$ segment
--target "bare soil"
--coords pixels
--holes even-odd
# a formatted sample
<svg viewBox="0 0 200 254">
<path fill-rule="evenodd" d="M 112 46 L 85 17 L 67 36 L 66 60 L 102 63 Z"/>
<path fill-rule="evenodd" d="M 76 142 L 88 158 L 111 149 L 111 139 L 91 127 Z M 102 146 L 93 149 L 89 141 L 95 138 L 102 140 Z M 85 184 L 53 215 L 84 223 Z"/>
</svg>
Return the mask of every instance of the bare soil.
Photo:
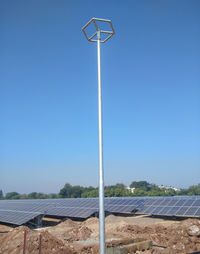
<svg viewBox="0 0 200 254">
<path fill-rule="evenodd" d="M 196 219 L 189 219 L 181 221 L 157 219 L 145 216 L 129 217 L 111 216 L 106 217 L 106 241 L 111 242 L 115 240 L 121 240 L 131 238 L 141 238 L 147 240 L 152 240 L 154 245 L 152 249 L 141 252 L 137 251 L 136 253 L 149 254 L 185 254 L 200 251 L 200 220 Z M 37 230 L 32 230 L 24 226 L 12 229 L 13 230 L 9 231 L 12 228 L 4 228 L 4 225 L 0 226 L 0 231 L 4 232 L 8 231 L 10 232 L 0 234 L 0 254 L 23 254 L 24 238 L 24 231 L 27 230 L 27 249 L 26 254 L 39 254 L 39 236 L 42 235 L 42 254 L 49 254 L 53 253 L 78 254 L 80 253 L 85 254 L 98 254 L 98 218 L 90 218 L 83 222 L 78 222 L 68 219 L 55 226 L 48 227 Z"/>
<path fill-rule="evenodd" d="M 0 223 L 0 234 L 8 232 L 12 230 L 12 227 L 10 227 L 6 225 L 1 225 Z"/>
</svg>

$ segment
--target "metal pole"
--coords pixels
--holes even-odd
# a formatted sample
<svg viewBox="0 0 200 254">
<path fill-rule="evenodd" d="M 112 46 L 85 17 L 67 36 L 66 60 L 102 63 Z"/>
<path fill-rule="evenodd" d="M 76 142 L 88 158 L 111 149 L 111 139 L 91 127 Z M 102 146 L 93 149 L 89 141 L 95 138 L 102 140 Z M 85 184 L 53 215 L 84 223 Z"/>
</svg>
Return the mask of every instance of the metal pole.
<svg viewBox="0 0 200 254">
<path fill-rule="evenodd" d="M 24 241 L 23 250 L 23 254 L 26 254 L 26 241 L 27 235 L 27 231 L 25 229 L 24 234 Z"/>
<path fill-rule="evenodd" d="M 97 42 L 97 46 L 98 68 L 98 107 L 99 129 L 99 254 L 104 254 L 106 245 L 105 242 L 105 220 L 104 199 L 104 184 L 103 163 L 103 152 L 102 131 L 102 108 L 101 87 L 101 65 L 100 44 L 104 43 L 109 39 L 115 34 L 112 24 L 111 20 L 102 19 L 96 18 L 92 18 L 82 29 L 83 32 L 86 38 L 89 42 Z M 90 34 L 90 36 L 87 35 L 86 29 L 92 22 L 95 27 L 96 31 L 94 34 Z M 110 25 L 110 29 L 106 31 L 100 29 L 102 24 L 102 23 L 106 23 Z M 104 38 L 102 41 L 101 38 L 101 33 L 104 34 Z M 100 22 L 101 24 L 98 23 Z"/>
<path fill-rule="evenodd" d="M 102 132 L 102 112 L 101 93 L 101 64 L 100 45 L 101 37 L 100 30 L 98 30 L 97 33 L 97 46 L 98 66 L 98 106 L 99 126 L 99 239 L 100 249 L 99 254 L 104 254 L 105 252 L 105 221 L 104 202 L 104 184 L 103 165 L 103 151 Z"/>
<path fill-rule="evenodd" d="M 39 254 L 41 254 L 41 250 L 42 240 L 42 235 L 40 233 L 39 238 Z"/>
</svg>

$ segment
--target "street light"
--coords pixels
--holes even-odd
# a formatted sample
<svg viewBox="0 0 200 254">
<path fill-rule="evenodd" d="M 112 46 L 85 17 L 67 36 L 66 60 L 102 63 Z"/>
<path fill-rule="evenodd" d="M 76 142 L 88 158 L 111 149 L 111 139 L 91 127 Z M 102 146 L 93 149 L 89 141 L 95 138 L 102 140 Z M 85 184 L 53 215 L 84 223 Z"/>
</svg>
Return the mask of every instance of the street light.
<svg viewBox="0 0 200 254">
<path fill-rule="evenodd" d="M 109 20 L 94 18 L 92 18 L 82 29 L 86 38 L 89 42 L 97 42 L 97 46 L 98 66 L 98 107 L 99 129 L 99 241 L 100 249 L 99 253 L 104 254 L 105 252 L 105 221 L 104 200 L 104 186 L 103 165 L 103 160 L 102 127 L 102 104 L 101 99 L 102 101 L 101 90 L 101 60 L 100 47 L 100 43 L 104 43 L 115 34 L 111 21 Z M 90 36 L 87 35 L 86 29 L 90 25 L 94 24 L 92 25 L 94 25 L 95 33 L 94 33 Z M 100 28 L 106 24 L 108 24 L 110 28 L 110 30 L 103 30 Z M 105 36 L 105 38 L 101 40 L 101 35 Z"/>
</svg>

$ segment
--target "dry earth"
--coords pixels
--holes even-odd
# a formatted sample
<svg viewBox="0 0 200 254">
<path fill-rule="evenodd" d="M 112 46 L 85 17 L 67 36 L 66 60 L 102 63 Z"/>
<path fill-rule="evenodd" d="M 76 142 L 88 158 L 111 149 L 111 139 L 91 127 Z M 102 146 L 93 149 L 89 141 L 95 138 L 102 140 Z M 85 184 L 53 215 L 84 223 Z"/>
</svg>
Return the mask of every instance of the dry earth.
<svg viewBox="0 0 200 254">
<path fill-rule="evenodd" d="M 53 253 L 64 254 L 71 254 L 88 253 L 98 254 L 98 218 L 90 218 L 83 222 L 76 222 L 69 219 L 55 226 L 48 227 L 37 230 L 32 230 L 24 226 L 18 227 L 13 229 L 4 225 L 0 226 L 0 254 L 23 254 L 24 238 L 24 232 L 26 229 L 27 235 L 27 247 L 26 254 L 39 254 L 39 236 L 42 235 L 42 254 L 49 254 Z M 154 245 L 159 245 L 163 246 L 162 248 L 154 246 L 151 250 L 136 253 L 151 254 L 182 254 L 200 251 L 200 220 L 194 219 L 189 219 L 182 221 L 167 220 L 152 218 L 145 216 L 129 217 L 111 216 L 106 217 L 106 236 L 107 242 L 115 240 L 131 238 L 142 238 L 146 240 L 152 240 Z"/>
</svg>

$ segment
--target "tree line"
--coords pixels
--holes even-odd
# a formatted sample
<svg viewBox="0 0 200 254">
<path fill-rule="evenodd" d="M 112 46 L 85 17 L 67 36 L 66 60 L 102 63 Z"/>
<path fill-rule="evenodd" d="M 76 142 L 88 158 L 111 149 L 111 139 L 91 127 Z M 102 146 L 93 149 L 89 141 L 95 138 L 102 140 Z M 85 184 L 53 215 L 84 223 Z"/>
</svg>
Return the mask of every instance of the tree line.
<svg viewBox="0 0 200 254">
<path fill-rule="evenodd" d="M 107 186 L 105 186 L 104 191 L 105 197 L 117 197 L 134 196 L 132 197 L 141 196 L 165 196 L 186 195 L 200 195 L 200 184 L 189 187 L 189 188 L 177 190 L 177 191 L 172 188 L 162 187 L 162 188 L 154 184 L 151 184 L 146 181 L 133 181 L 128 188 L 123 184 L 118 184 Z M 17 192 L 9 192 L 4 195 L 2 190 L 0 190 L 0 199 L 35 199 L 70 198 L 87 198 L 98 197 L 98 188 L 90 186 L 88 187 L 78 186 L 80 185 L 73 186 L 69 183 L 66 183 L 62 189 L 57 194 L 51 193 L 53 194 L 46 194 L 38 192 L 32 192 L 28 194 L 20 194 Z"/>
</svg>

